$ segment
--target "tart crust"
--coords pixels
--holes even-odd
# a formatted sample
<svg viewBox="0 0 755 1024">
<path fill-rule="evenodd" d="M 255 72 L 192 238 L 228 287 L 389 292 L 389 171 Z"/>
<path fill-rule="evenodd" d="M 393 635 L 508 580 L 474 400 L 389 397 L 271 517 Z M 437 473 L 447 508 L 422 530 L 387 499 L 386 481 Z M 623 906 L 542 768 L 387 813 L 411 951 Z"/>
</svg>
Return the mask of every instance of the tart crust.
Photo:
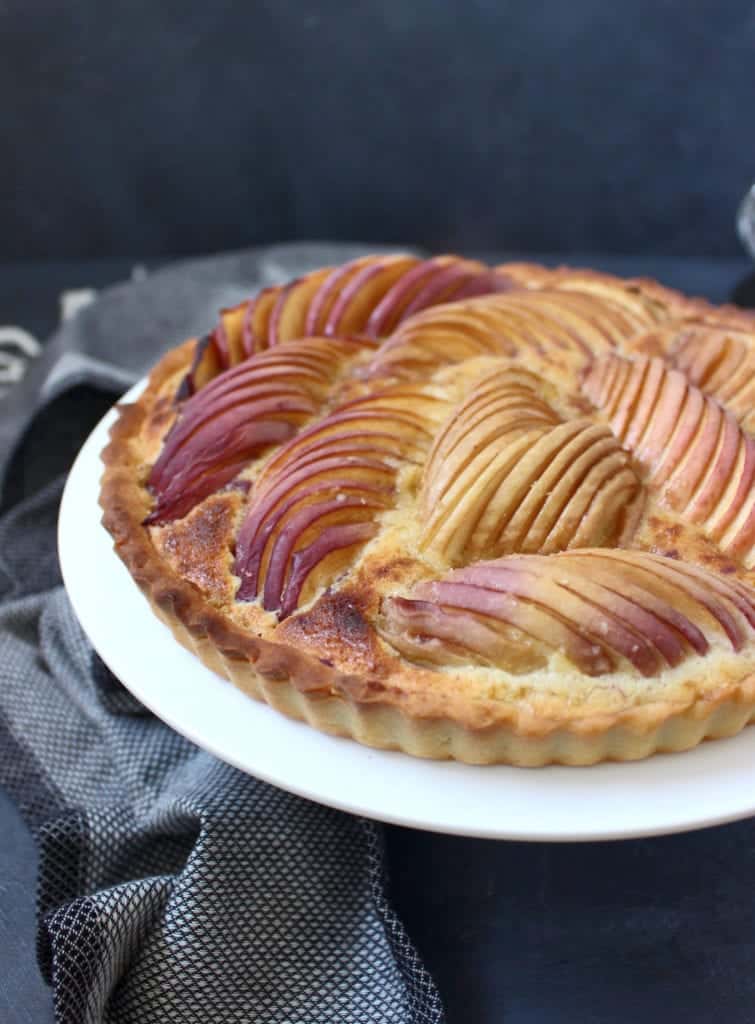
<svg viewBox="0 0 755 1024">
<path fill-rule="evenodd" d="M 755 643 L 738 659 L 711 652 L 686 676 L 673 673 L 673 686 L 660 684 L 648 699 L 624 701 L 610 688 L 598 687 L 577 700 L 562 692 L 486 694 L 466 683 L 464 670 L 446 671 L 408 660 L 386 644 L 374 627 L 377 596 L 370 581 L 376 570 L 367 553 L 347 581 L 308 600 L 298 613 L 278 623 L 248 607 L 241 616 L 232 595 L 234 580 L 227 542 L 205 528 L 206 558 L 226 561 L 218 583 L 198 586 L 170 553 L 181 540 L 178 527 L 148 528 L 143 523 L 155 505 L 146 480 L 175 415 L 173 394 L 195 359 L 196 338 L 167 353 L 154 369 L 145 390 L 135 403 L 122 405 L 102 457 L 105 466 L 100 499 L 105 527 L 112 535 L 116 551 L 160 619 L 172 630 L 174 637 L 208 667 L 252 697 L 328 733 L 349 737 L 369 746 L 400 750 L 419 757 L 457 760 L 474 764 L 505 763 L 527 767 L 549 764 L 587 765 L 606 760 L 630 761 L 658 752 L 687 750 L 706 739 L 734 735 L 755 718 Z M 754 319 L 743 312 L 684 297 L 652 281 L 625 282 L 593 271 L 549 270 L 528 263 L 504 265 L 503 273 L 528 288 L 557 287 L 578 277 L 588 289 L 625 287 L 670 312 L 676 325 L 692 322 L 755 331 Z M 747 585 L 753 583 L 753 573 L 730 562 L 694 532 L 682 550 L 694 562 L 737 574 Z M 183 523 L 187 551 L 197 544 L 190 530 L 207 524 L 206 510 L 213 499 L 230 522 L 245 501 L 241 492 L 228 491 L 206 500 Z M 395 584 L 402 584 L 401 558 L 384 569 Z M 170 536 L 172 549 L 160 539 Z"/>
</svg>

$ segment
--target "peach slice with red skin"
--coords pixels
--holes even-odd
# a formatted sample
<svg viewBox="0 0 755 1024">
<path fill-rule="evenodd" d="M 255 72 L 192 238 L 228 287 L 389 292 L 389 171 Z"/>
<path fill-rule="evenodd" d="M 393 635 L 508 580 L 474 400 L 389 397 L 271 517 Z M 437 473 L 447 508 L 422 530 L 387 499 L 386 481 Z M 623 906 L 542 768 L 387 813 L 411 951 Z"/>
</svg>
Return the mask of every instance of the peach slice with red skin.
<svg viewBox="0 0 755 1024">
<path fill-rule="evenodd" d="M 294 432 L 295 426 L 289 421 L 273 421 L 247 424 L 225 423 L 222 418 L 218 421 L 223 432 L 221 438 L 213 438 L 213 444 L 204 449 L 204 458 L 196 460 L 180 474 L 176 474 L 163 489 L 151 484 L 151 489 L 158 497 L 155 509 L 144 521 L 146 525 L 158 525 L 184 516 L 202 500 L 231 482 L 245 466 L 253 455 L 266 448 L 283 442 Z M 239 453 L 235 458 L 227 455 L 228 451 Z"/>
<path fill-rule="evenodd" d="M 514 280 L 501 271 L 488 269 L 472 275 L 454 291 L 450 301 L 456 302 L 498 293 L 516 290 L 519 286 Z"/>
<path fill-rule="evenodd" d="M 399 278 L 382 297 L 371 313 L 367 323 L 366 333 L 373 337 L 381 337 L 389 335 L 406 315 L 405 311 L 408 305 L 424 285 L 446 265 L 456 262 L 459 258 L 450 255 L 437 257 L 419 262 Z"/>
<path fill-rule="evenodd" d="M 459 291 L 477 277 L 488 274 L 487 269 L 481 264 L 464 261 L 460 261 L 444 267 L 434 274 L 415 295 L 404 310 L 403 317 L 408 319 L 415 313 L 429 307 L 445 303 L 454 298 Z"/>
<path fill-rule="evenodd" d="M 330 525 L 324 528 L 310 544 L 294 552 L 291 558 L 291 569 L 280 598 L 270 598 L 279 603 L 279 616 L 282 620 L 293 613 L 298 606 L 303 586 L 311 573 L 325 561 L 328 556 L 340 551 L 349 551 L 361 547 L 377 533 L 377 524 L 365 521 Z"/>
<path fill-rule="evenodd" d="M 268 348 L 269 326 L 273 310 L 283 289 L 279 286 L 271 286 L 262 290 L 251 303 L 244 322 L 243 331 L 243 344 L 245 353 L 249 355 L 263 351 Z"/>
<path fill-rule="evenodd" d="M 524 328 L 518 335 L 513 331 L 501 331 L 500 311 L 489 307 L 487 297 L 458 305 L 439 306 L 421 312 L 401 323 L 397 331 L 383 343 L 367 369 L 367 377 L 392 376 L 410 378 L 430 374 L 441 368 L 483 355 L 517 357 L 521 351 L 520 345 L 527 345 L 532 352 L 536 349 L 535 340 Z"/>
<path fill-rule="evenodd" d="M 358 352 L 358 345 L 350 340 L 313 340 L 288 349 L 282 353 L 268 353 L 244 363 L 214 379 L 205 390 L 183 409 L 180 417 L 165 441 L 161 455 L 152 472 L 151 483 L 160 486 L 164 464 L 171 464 L 171 473 L 175 470 L 174 457 L 190 437 L 201 427 L 212 430 L 212 421 L 233 407 L 247 404 L 253 400 L 265 400 L 268 404 L 259 413 L 275 412 L 274 402 L 280 400 L 305 396 L 320 401 L 325 397 L 332 382 L 330 374 L 337 370 L 339 362 Z"/>
<path fill-rule="evenodd" d="M 197 341 L 189 370 L 179 386 L 175 398 L 178 403 L 190 397 L 216 377 L 224 369 L 214 335 L 210 334 Z"/>
<path fill-rule="evenodd" d="M 287 443 L 274 455 L 261 474 L 237 537 L 235 571 L 240 580 L 238 600 L 261 600 L 263 607 L 284 618 L 297 608 L 304 589 L 313 576 L 321 586 L 330 582 L 330 574 L 323 566 L 331 554 L 340 551 L 345 559 L 376 532 L 378 515 L 393 504 L 396 475 L 403 464 L 422 461 L 432 440 L 434 427 L 447 410 L 447 403 L 430 391 L 414 387 L 398 386 L 346 403 Z"/>
<path fill-rule="evenodd" d="M 364 267 L 383 259 L 383 257 L 366 256 L 351 261 L 337 267 L 332 268 L 310 303 L 305 323 L 305 331 L 307 335 L 323 334 L 331 310 L 339 295 L 350 279 L 356 275 Z"/>
<path fill-rule="evenodd" d="M 513 289 L 518 286 L 502 272 L 493 270 L 476 261 L 469 261 L 451 256 L 443 256 L 422 261 L 400 276 L 372 310 L 365 329 L 368 336 L 381 337 L 390 335 L 402 321 L 419 311 L 435 304 L 461 300 Z"/>
<path fill-rule="evenodd" d="M 632 361 L 612 353 L 596 361 L 584 378 L 583 391 L 604 414 L 617 437 L 634 455 L 647 474 L 648 486 L 656 488 L 666 505 L 695 523 L 728 554 L 742 559 L 749 568 L 755 563 L 755 486 L 752 479 L 755 462 L 755 440 L 743 431 L 731 414 L 693 385 L 682 372 L 669 368 L 661 359 L 642 357 Z"/>
<path fill-rule="evenodd" d="M 351 508 L 351 500 L 355 495 L 362 506 L 372 505 L 393 491 L 393 473 L 380 459 L 352 456 L 347 464 L 340 458 L 324 456 L 319 460 L 297 468 L 281 480 L 277 480 L 257 495 L 239 533 L 236 551 L 236 559 L 242 581 L 240 595 L 243 600 L 256 593 L 260 579 L 264 572 L 265 550 L 271 537 L 285 521 L 301 506 L 322 508 L 335 496 L 344 509 Z"/>
<path fill-rule="evenodd" d="M 583 549 L 551 555 L 515 555 L 451 571 L 442 579 L 418 583 L 409 597 L 388 597 L 382 604 L 381 634 L 389 643 L 414 659 L 486 664 L 515 673 L 546 665 L 559 651 L 586 675 L 601 675 L 629 665 L 641 675 L 652 676 L 667 666 L 676 666 L 689 656 L 706 654 L 714 637 L 724 638 L 735 652 L 753 637 L 755 626 L 755 591 L 743 584 L 706 570 L 642 551 Z"/>
<path fill-rule="evenodd" d="M 346 281 L 329 310 L 324 326 L 323 332 L 326 336 L 344 334 L 365 332 L 370 315 L 380 301 L 394 284 L 421 263 L 418 258 L 409 256 L 394 256 L 372 262 L 364 265 Z"/>
<path fill-rule="evenodd" d="M 365 256 L 338 267 L 328 267 L 313 271 L 283 286 L 272 286 L 264 289 L 254 298 L 222 311 L 220 322 L 211 334 L 212 344 L 198 346 L 194 362 L 179 390 L 179 401 L 194 393 L 218 373 L 259 352 L 283 343 L 309 336 L 382 335 L 413 309 L 459 297 L 490 293 L 512 288 L 511 280 L 480 263 L 449 256 L 426 261 L 409 255 Z"/>
<path fill-rule="evenodd" d="M 541 363 L 558 362 L 578 369 L 584 366 L 596 355 L 609 350 L 646 325 L 636 316 L 622 309 L 611 309 L 607 302 L 589 294 L 568 291 L 513 289 L 504 288 L 501 292 L 463 301 L 456 305 L 439 305 L 415 314 L 402 321 L 393 335 L 383 344 L 370 364 L 368 375 L 407 378 L 423 376 L 440 368 L 483 354 L 527 359 L 534 369 Z"/>
<path fill-rule="evenodd" d="M 623 281 L 592 272 L 561 269 L 555 279 L 550 279 L 549 286 L 559 291 L 574 292 L 602 300 L 641 323 L 662 324 L 669 316 L 667 305 L 648 292 L 645 286 L 648 282 L 627 280 Z M 655 290 L 655 285 L 651 281 L 651 285 Z"/>
<path fill-rule="evenodd" d="M 447 301 L 467 291 L 471 294 L 483 294 L 511 288 L 511 282 L 478 262 L 448 256 L 426 261 L 406 254 L 360 258 L 345 265 L 316 272 L 281 291 L 271 315 L 269 341 L 271 345 L 287 338 L 317 332 L 325 335 L 364 334 L 373 337 L 383 336 L 399 322 L 417 309 Z M 287 317 L 287 326 L 282 330 L 276 325 Z"/>
<path fill-rule="evenodd" d="M 246 300 L 234 306 L 221 310 L 220 321 L 214 332 L 216 343 L 221 359 L 223 368 L 228 368 L 236 364 L 246 357 L 243 346 L 242 332 L 244 319 L 249 302 Z"/>
<path fill-rule="evenodd" d="M 650 321 L 638 317 L 604 299 L 599 299 L 588 293 L 545 289 L 540 292 L 513 292 L 508 298 L 508 304 L 513 306 L 522 305 L 535 309 L 541 316 L 546 316 L 559 322 L 565 334 L 569 336 L 572 343 L 590 354 L 613 347 L 618 342 L 630 337 L 647 325 Z"/>
<path fill-rule="evenodd" d="M 245 301 L 234 307 L 222 311 L 220 323 L 210 334 L 197 343 L 192 363 L 177 392 L 176 399 L 181 401 L 196 393 L 220 373 L 248 357 L 251 352 L 247 350 L 246 326 L 255 302 Z"/>
<path fill-rule="evenodd" d="M 563 423 L 542 396 L 543 382 L 528 371 L 505 367 L 482 380 L 441 429 L 426 465 L 421 498 L 423 529 L 420 545 L 452 565 L 513 552 L 553 552 L 568 548 L 626 543 L 635 530 L 643 505 L 643 490 L 627 456 L 609 429 L 584 418 Z"/>
<path fill-rule="evenodd" d="M 148 485 L 156 497 L 156 506 L 146 522 L 154 525 L 182 516 L 201 500 L 231 481 L 250 460 L 272 445 L 281 443 L 293 436 L 304 423 L 315 415 L 348 363 L 361 348 L 354 340 L 311 339 L 257 355 L 216 377 L 184 404 L 148 477 Z"/>
<path fill-rule="evenodd" d="M 332 271 L 331 268 L 324 268 L 305 275 L 281 289 L 271 310 L 267 326 L 267 347 L 307 336 L 306 323 L 308 311 L 315 296 Z"/>
<path fill-rule="evenodd" d="M 755 333 L 724 326 L 690 326 L 677 334 L 670 346 L 669 357 L 672 363 L 686 375 L 690 381 L 722 404 L 740 423 L 748 433 L 755 433 Z"/>
</svg>

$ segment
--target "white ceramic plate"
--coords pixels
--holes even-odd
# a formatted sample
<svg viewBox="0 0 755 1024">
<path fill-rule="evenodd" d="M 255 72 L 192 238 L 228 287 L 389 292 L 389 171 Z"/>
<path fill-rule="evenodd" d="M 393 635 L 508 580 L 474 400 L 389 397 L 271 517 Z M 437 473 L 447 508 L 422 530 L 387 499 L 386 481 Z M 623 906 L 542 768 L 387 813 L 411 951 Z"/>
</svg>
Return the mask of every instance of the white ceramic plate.
<svg viewBox="0 0 755 1024">
<path fill-rule="evenodd" d="M 89 437 L 72 468 L 63 497 L 59 525 L 59 551 L 66 587 L 80 621 L 103 660 L 131 692 L 164 721 L 202 747 L 244 771 L 297 794 L 356 814 L 423 829 L 490 838 L 552 841 L 610 839 L 669 833 L 726 822 L 755 814 L 755 727 L 732 739 L 708 743 L 688 753 L 656 756 L 644 762 L 576 768 L 519 769 L 505 766 L 477 767 L 416 759 L 400 753 L 371 750 L 349 740 L 324 735 L 249 698 L 217 676 L 176 643 L 168 629 L 156 618 L 112 548 L 110 538 L 100 524 L 98 497 L 101 464 L 99 456 L 114 416 L 110 412 Z"/>
</svg>

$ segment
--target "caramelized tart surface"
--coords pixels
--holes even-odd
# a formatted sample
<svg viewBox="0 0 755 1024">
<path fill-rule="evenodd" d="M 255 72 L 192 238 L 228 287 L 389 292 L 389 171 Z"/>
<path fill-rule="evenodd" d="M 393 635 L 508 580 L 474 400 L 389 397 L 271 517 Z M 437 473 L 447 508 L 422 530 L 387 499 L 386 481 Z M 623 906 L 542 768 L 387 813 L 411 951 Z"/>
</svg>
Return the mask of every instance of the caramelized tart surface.
<svg viewBox="0 0 755 1024">
<path fill-rule="evenodd" d="M 106 452 L 101 504 L 117 550 L 158 613 L 200 658 L 252 694 L 323 729 L 425 756 L 531 764 L 630 759 L 736 732 L 755 713 L 755 321 L 738 311 L 713 308 L 650 282 L 621 280 L 593 272 L 512 264 L 495 268 L 449 255 L 426 260 L 398 255 L 365 258 L 314 272 L 225 311 L 210 334 L 167 353 L 137 403 L 123 407 Z"/>
</svg>

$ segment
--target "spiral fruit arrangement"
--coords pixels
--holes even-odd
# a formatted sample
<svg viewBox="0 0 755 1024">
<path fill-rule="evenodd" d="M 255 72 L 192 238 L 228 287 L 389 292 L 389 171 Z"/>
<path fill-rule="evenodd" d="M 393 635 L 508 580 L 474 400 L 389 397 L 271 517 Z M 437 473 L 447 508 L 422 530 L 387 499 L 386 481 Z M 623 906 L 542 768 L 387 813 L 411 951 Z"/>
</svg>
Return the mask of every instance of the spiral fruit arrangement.
<svg viewBox="0 0 755 1024">
<path fill-rule="evenodd" d="M 101 501 L 115 547 L 158 614 L 200 659 L 252 695 L 321 729 L 422 756 L 529 765 L 633 759 L 737 732 L 755 716 L 755 321 L 738 310 L 708 306 L 649 281 L 626 281 L 593 272 L 515 264 L 493 267 L 451 255 L 430 258 L 370 255 L 264 291 L 222 314 L 212 331 L 169 352 L 157 365 L 142 396 L 122 408 L 106 452 Z"/>
</svg>

